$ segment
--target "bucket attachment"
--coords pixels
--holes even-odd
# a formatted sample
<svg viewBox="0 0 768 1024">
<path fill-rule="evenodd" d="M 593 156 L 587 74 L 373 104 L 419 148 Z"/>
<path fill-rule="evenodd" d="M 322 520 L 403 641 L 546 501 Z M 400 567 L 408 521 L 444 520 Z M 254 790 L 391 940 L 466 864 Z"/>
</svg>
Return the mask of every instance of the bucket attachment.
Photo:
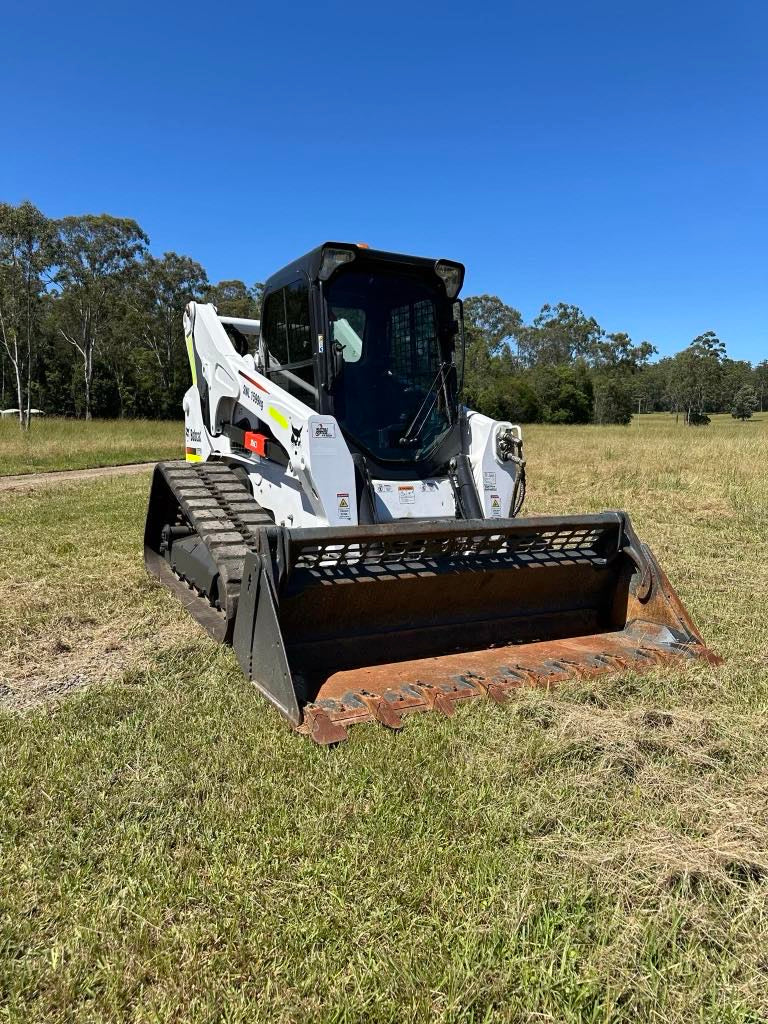
<svg viewBox="0 0 768 1024">
<path fill-rule="evenodd" d="M 246 553 L 232 642 L 243 671 L 296 728 L 323 744 L 344 740 L 351 724 L 374 721 L 397 729 L 407 714 L 432 709 L 451 715 L 459 702 L 483 695 L 500 702 L 518 685 L 549 685 L 570 677 L 649 668 L 667 662 L 699 657 L 716 664 L 721 660 L 709 650 L 649 549 L 638 540 L 624 512 L 589 515 L 489 521 L 403 522 L 346 528 L 285 529 L 269 525 L 259 530 L 259 544 Z"/>
</svg>

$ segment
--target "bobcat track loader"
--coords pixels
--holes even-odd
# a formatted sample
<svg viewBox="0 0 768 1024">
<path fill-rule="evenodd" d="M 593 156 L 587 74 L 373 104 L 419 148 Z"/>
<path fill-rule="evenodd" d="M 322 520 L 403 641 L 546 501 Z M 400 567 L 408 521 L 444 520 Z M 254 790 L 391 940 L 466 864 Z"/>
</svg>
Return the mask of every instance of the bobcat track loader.
<svg viewBox="0 0 768 1024">
<path fill-rule="evenodd" d="M 375 721 L 397 729 L 407 714 L 433 709 L 450 716 L 458 703 L 484 695 L 500 702 L 519 684 L 547 684 L 573 676 L 639 669 L 696 656 L 715 661 L 649 549 L 638 541 L 625 512 L 518 519 L 526 488 L 521 429 L 463 408 L 460 399 L 463 354 L 462 265 L 332 242 L 324 244 L 272 276 L 266 284 L 261 322 L 217 315 L 215 306 L 190 302 L 183 317 L 193 382 L 184 399 L 186 461 L 159 464 L 154 471 L 145 532 L 145 565 L 214 637 L 233 646 L 243 671 L 296 729 L 327 745 L 344 739 L 351 724 Z"/>
</svg>

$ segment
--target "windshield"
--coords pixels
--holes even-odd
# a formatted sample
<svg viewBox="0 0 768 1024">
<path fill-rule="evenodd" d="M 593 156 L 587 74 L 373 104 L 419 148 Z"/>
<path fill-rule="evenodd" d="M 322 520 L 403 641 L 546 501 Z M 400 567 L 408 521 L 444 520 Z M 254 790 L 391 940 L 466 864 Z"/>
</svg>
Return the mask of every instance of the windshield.
<svg viewBox="0 0 768 1024">
<path fill-rule="evenodd" d="M 342 371 L 335 390 L 335 414 L 348 433 L 376 459 L 415 462 L 426 455 L 451 425 L 455 394 L 455 376 L 451 363 L 453 310 L 441 287 L 404 274 L 350 270 L 336 275 L 325 289 L 333 344 L 341 347 Z"/>
</svg>

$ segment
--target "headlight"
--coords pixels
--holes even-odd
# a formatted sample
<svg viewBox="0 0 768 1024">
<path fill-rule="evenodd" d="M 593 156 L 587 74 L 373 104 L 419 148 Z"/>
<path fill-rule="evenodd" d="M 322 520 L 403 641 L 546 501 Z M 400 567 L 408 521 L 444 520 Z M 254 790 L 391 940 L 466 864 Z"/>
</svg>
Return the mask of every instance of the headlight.
<svg viewBox="0 0 768 1024">
<path fill-rule="evenodd" d="M 323 250 L 322 259 L 318 275 L 320 280 L 324 281 L 329 279 L 330 277 L 339 266 L 352 261 L 355 257 L 354 252 L 344 249 L 337 249 L 329 248 Z"/>
<path fill-rule="evenodd" d="M 448 299 L 454 299 L 458 293 L 461 283 L 461 273 L 459 267 L 451 264 L 440 262 L 435 263 L 435 272 L 443 281 Z"/>
</svg>

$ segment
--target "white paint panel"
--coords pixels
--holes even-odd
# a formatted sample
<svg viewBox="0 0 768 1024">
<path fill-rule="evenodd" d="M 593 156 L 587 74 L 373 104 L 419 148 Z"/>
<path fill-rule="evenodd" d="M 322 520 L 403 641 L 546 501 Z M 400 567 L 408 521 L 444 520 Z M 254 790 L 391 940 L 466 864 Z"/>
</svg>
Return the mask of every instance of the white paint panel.
<svg viewBox="0 0 768 1024">
<path fill-rule="evenodd" d="M 377 519 L 383 522 L 400 519 L 453 518 L 456 513 L 455 499 L 450 482 L 447 478 L 432 478 L 424 480 L 409 481 L 387 480 L 373 480 Z"/>
<path fill-rule="evenodd" d="M 500 430 L 511 429 L 520 434 L 520 428 L 507 422 L 495 421 L 479 413 L 472 411 L 467 416 L 471 436 L 469 456 L 474 478 L 485 519 L 505 518 L 509 517 L 513 495 L 516 469 L 514 463 L 501 461 L 496 454 L 496 438 Z"/>
</svg>

